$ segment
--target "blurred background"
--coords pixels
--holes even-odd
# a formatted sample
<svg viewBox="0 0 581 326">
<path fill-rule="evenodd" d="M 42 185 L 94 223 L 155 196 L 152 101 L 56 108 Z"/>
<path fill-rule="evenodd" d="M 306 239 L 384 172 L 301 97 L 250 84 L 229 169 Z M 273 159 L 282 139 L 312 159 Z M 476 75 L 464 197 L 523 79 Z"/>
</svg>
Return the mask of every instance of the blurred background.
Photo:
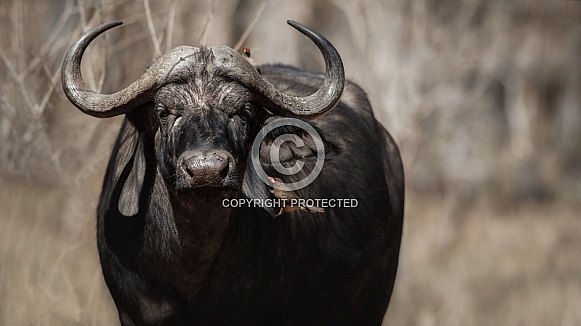
<svg viewBox="0 0 581 326">
<path fill-rule="evenodd" d="M 581 1 L 444 0 L 440 1 L 342 0 L 123 1 L 107 0 L 1 0 L 0 5 L 0 325 L 117 325 L 117 315 L 99 269 L 95 240 L 95 210 L 105 168 L 121 118 L 99 120 L 82 114 L 67 101 L 61 89 L 60 70 L 65 51 L 82 32 L 107 21 L 122 19 L 126 24 L 105 34 L 91 45 L 83 62 L 84 76 L 94 90 L 111 93 L 128 85 L 144 71 L 152 59 L 176 45 L 228 45 L 235 48 L 250 47 L 256 63 L 286 63 L 317 71 L 325 69 L 317 49 L 304 37 L 285 24 L 287 19 L 294 19 L 326 35 L 342 54 L 348 78 L 360 84 L 369 94 L 376 116 L 399 143 L 406 171 L 407 192 L 405 227 L 395 291 L 384 324 L 390 325 L 581 325 L 581 96 Z"/>
</svg>

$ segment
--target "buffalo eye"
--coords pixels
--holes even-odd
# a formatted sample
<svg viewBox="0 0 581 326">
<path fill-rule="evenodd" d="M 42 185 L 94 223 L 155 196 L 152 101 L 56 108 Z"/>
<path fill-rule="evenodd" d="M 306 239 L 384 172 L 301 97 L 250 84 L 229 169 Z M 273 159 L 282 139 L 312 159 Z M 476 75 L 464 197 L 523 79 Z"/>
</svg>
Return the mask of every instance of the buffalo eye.
<svg viewBox="0 0 581 326">
<path fill-rule="evenodd" d="M 156 107 L 156 112 L 162 124 L 166 124 L 171 114 L 169 110 L 168 110 L 164 107 L 160 105 Z"/>
<path fill-rule="evenodd" d="M 252 108 L 252 106 L 248 103 L 243 106 L 242 106 L 238 109 L 232 114 L 230 116 L 231 118 L 235 117 L 239 117 L 241 121 L 246 122 L 246 121 L 251 119 L 253 115 Z"/>
</svg>

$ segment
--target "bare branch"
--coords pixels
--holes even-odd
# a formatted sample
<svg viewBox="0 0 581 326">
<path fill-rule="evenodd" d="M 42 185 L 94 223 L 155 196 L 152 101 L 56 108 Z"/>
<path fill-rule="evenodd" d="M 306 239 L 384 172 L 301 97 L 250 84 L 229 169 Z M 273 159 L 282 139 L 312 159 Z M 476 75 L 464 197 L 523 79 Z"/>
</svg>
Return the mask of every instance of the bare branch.
<svg viewBox="0 0 581 326">
<path fill-rule="evenodd" d="M 19 90 L 28 108 L 31 110 L 36 106 L 35 101 L 30 96 L 28 91 L 25 86 L 23 82 L 19 77 L 19 75 L 11 62 L 2 49 L 0 49 L 0 57 L 4 62 L 10 74 L 16 82 Z"/>
<path fill-rule="evenodd" d="M 212 0 L 212 1 L 210 5 L 210 13 L 207 18 L 203 27 L 202 32 L 199 39 L 198 40 L 197 44 L 202 45 L 206 44 L 208 35 L 209 27 L 215 16 L 215 13 L 217 4 L 217 0 Z"/>
<path fill-rule="evenodd" d="M 165 50 L 166 52 L 170 50 L 172 46 L 172 42 L 173 30 L 175 19 L 176 6 L 175 1 L 172 1 L 169 8 L 168 13 L 168 19 L 166 33 Z"/>
<path fill-rule="evenodd" d="M 61 73 L 60 66 L 51 77 L 51 82 L 49 88 L 42 101 L 41 104 L 35 107 L 35 111 L 34 113 L 38 115 L 42 114 L 49 100 L 55 89 L 55 88 L 59 81 L 60 71 Z M 45 63 L 44 68 L 47 74 L 47 76 L 50 72 L 48 68 Z"/>
<path fill-rule="evenodd" d="M 57 43 L 57 39 L 62 41 L 63 32 L 62 31 L 65 25 L 73 14 L 77 7 L 69 4 L 73 1 L 68 0 L 65 9 L 52 29 L 50 34 L 45 40 L 42 44 L 38 53 L 31 61 L 25 69 L 21 73 L 19 77 L 20 78 L 24 79 L 24 76 L 29 74 L 33 70 L 37 67 L 36 66 L 42 62 L 41 58 L 45 56 L 50 50 L 54 51 L 55 43 Z M 57 49 L 61 49 L 58 46 Z"/>
<path fill-rule="evenodd" d="M 259 19 L 266 6 L 267 5 L 269 0 L 263 0 L 259 7 L 255 16 L 252 22 L 248 25 L 233 48 L 237 52 L 241 47 Z"/>
<path fill-rule="evenodd" d="M 148 0 L 143 0 L 144 2 L 145 11 L 149 30 L 151 39 L 154 46 L 155 56 L 161 56 L 161 51 L 160 47 L 159 40 L 155 31 L 155 30 L 151 13 Z"/>
</svg>

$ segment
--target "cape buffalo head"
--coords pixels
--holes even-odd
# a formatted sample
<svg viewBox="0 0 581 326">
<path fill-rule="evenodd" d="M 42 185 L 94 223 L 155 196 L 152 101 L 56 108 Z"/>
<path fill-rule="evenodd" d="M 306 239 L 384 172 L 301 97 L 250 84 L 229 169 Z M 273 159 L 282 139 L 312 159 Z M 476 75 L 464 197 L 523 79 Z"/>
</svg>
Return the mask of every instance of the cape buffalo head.
<svg viewBox="0 0 581 326">
<path fill-rule="evenodd" d="M 137 80 L 124 89 L 113 94 L 102 94 L 92 91 L 83 80 L 80 67 L 82 57 L 86 48 L 98 35 L 122 23 L 113 22 L 102 25 L 84 34 L 69 50 L 64 61 L 62 72 L 63 87 L 69 100 L 84 113 L 100 118 L 105 118 L 125 114 L 134 116 L 150 136 L 154 146 L 156 162 L 168 186 L 178 194 L 196 192 L 205 196 L 217 197 L 228 191 L 240 190 L 250 146 L 257 131 L 257 124 L 263 123 L 266 110 L 276 115 L 312 119 L 332 109 L 337 104 L 342 93 L 345 80 L 342 62 L 335 48 L 321 35 L 295 22 L 289 21 L 290 25 L 311 39 L 321 51 L 326 65 L 326 73 L 323 85 L 311 96 L 297 97 L 282 93 L 262 77 L 258 70 L 240 54 L 226 46 L 204 47 L 178 46 L 162 56 Z"/>
</svg>

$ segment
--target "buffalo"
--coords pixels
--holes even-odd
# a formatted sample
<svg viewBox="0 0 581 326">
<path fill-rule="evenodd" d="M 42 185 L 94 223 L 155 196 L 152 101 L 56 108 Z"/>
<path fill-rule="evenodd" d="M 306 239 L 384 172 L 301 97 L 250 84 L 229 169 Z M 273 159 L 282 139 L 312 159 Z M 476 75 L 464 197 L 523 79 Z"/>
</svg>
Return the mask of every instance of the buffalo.
<svg viewBox="0 0 581 326">
<path fill-rule="evenodd" d="M 361 88 L 345 79 L 342 60 L 337 51 L 325 37 L 295 22 L 289 21 L 290 25 L 308 37 L 320 49 L 326 65 L 325 75 L 283 65 L 256 65 L 243 55 L 226 46 L 204 47 L 178 46 L 156 60 L 139 79 L 115 94 L 103 94 L 92 91 L 83 80 L 80 67 L 84 50 L 98 36 L 122 22 L 106 23 L 83 34 L 67 52 L 62 69 L 63 88 L 68 99 L 84 113 L 99 118 L 125 115 L 107 167 L 97 211 L 97 245 L 104 278 L 118 311 L 122 325 L 380 325 L 384 316 L 394 287 L 402 233 L 404 197 L 404 174 L 398 147 L 390 135 L 374 117 L 369 100 Z M 319 174 L 309 184 L 276 192 L 277 183 L 288 185 L 305 179 L 322 162 Z M 298 123 L 282 123 L 265 135 L 262 128 L 285 119 L 308 124 L 316 133 L 308 132 Z M 304 199 L 294 206 L 281 204 L 280 197 Z M 319 209 L 301 209 L 310 199 Z M 303 168 L 292 175 L 284 171 L 297 166 Z M 292 140 L 276 141 L 282 135 L 293 136 Z M 252 156 L 255 141 L 260 145 Z M 262 179 L 259 169 L 269 178 Z"/>
</svg>

